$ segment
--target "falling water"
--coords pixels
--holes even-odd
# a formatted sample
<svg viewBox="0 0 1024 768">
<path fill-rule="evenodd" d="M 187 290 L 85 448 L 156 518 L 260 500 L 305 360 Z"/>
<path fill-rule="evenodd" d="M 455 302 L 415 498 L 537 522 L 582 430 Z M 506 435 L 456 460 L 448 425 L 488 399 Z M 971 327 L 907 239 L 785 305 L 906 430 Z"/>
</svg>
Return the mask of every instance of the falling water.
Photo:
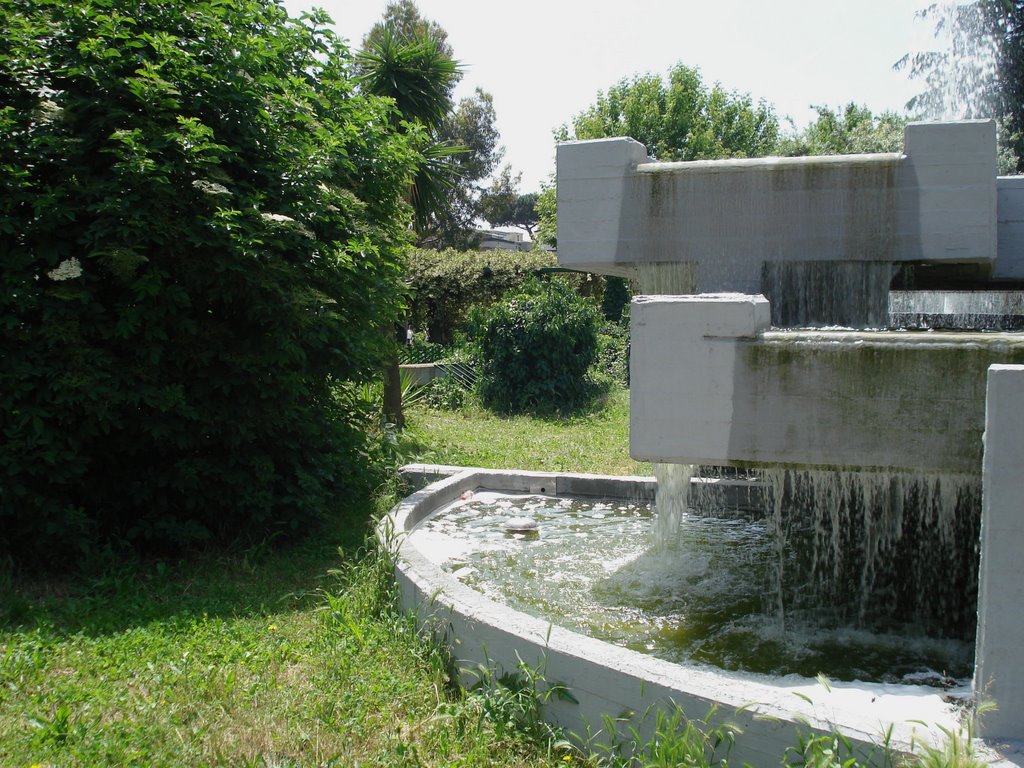
<svg viewBox="0 0 1024 768">
<path fill-rule="evenodd" d="M 691 481 L 698 468 L 693 465 L 654 463 L 653 468 L 657 483 L 654 516 L 652 522 L 652 545 L 657 552 L 668 551 L 677 540 L 681 521 L 688 509 Z"/>
<path fill-rule="evenodd" d="M 960 475 L 915 475 L 906 473 L 772 469 L 763 472 L 770 494 L 770 530 L 776 538 L 777 566 L 777 611 L 806 611 L 823 605 L 834 610 L 839 618 L 870 628 L 914 623 L 933 636 L 968 637 L 973 633 L 976 612 L 980 494 L 980 478 Z"/>
<path fill-rule="evenodd" d="M 882 328 L 888 326 L 889 312 L 888 301 L 889 287 L 894 271 L 891 262 L 866 261 L 862 262 L 770 262 L 765 262 L 762 275 L 762 292 L 770 301 L 773 327 L 807 327 L 836 326 L 866 328 Z"/>
<path fill-rule="evenodd" d="M 994 116 L 998 85 L 998 42 L 992 34 L 986 19 L 984 4 L 975 2 L 933 3 L 918 13 L 919 18 L 932 25 L 934 47 L 909 55 L 896 66 L 909 66 L 909 76 L 924 81 L 925 90 L 911 101 L 910 107 L 923 117 L 936 120 L 955 120 Z"/>
<path fill-rule="evenodd" d="M 640 287 L 640 293 L 644 295 L 691 295 L 697 293 L 697 285 L 698 265 L 694 263 L 681 261 L 672 262 L 640 262 L 636 264 L 637 274 L 637 281 Z"/>
</svg>

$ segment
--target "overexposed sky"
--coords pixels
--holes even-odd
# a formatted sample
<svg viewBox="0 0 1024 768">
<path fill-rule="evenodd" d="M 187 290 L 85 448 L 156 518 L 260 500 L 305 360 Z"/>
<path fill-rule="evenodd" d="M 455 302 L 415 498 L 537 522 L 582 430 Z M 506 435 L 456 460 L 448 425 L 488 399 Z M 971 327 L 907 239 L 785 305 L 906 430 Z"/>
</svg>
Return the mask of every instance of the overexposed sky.
<svg viewBox="0 0 1024 768">
<path fill-rule="evenodd" d="M 933 46 L 930 24 L 914 18 L 923 0 L 701 0 L 633 0 L 616 4 L 601 0 L 515 0 L 499 3 L 482 0 L 416 0 L 422 16 L 441 24 L 466 72 L 455 96 L 469 95 L 477 85 L 493 95 L 506 161 L 523 174 L 522 192 L 535 191 L 554 169 L 553 130 L 595 101 L 596 95 L 624 77 L 650 72 L 663 74 L 678 61 L 700 70 L 705 80 L 771 103 L 781 119 L 791 117 L 800 128 L 815 117 L 811 105 L 841 106 L 853 100 L 877 112 L 888 109 L 899 111 L 922 86 L 891 66 L 906 53 Z M 386 0 L 284 0 L 292 15 L 315 6 L 324 8 L 334 20 L 336 32 L 357 48 L 366 32 L 383 14 Z"/>
</svg>

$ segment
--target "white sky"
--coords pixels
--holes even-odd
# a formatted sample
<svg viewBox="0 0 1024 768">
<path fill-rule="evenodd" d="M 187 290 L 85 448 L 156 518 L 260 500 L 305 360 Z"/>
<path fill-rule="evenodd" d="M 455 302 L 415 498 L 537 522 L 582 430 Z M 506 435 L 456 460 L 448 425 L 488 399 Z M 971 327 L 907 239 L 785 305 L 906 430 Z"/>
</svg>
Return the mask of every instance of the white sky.
<svg viewBox="0 0 1024 768">
<path fill-rule="evenodd" d="M 596 95 L 622 78 L 647 72 L 663 74 L 678 61 L 700 70 L 705 82 L 767 100 L 783 121 L 788 115 L 801 128 L 815 117 L 811 105 L 841 106 L 853 100 L 877 112 L 888 109 L 902 112 L 905 102 L 923 88 L 891 66 L 907 52 L 931 47 L 931 25 L 914 17 L 923 0 L 633 0 L 617 4 L 601 0 L 515 0 L 498 4 L 481 0 L 416 0 L 422 16 L 441 25 L 466 73 L 456 93 L 457 99 L 479 86 L 493 95 L 506 161 L 523 174 L 522 192 L 535 191 L 554 169 L 553 131 L 595 101 Z M 315 6 L 324 8 L 334 20 L 337 33 L 357 48 L 366 32 L 382 17 L 386 0 L 284 0 L 292 15 Z"/>
</svg>

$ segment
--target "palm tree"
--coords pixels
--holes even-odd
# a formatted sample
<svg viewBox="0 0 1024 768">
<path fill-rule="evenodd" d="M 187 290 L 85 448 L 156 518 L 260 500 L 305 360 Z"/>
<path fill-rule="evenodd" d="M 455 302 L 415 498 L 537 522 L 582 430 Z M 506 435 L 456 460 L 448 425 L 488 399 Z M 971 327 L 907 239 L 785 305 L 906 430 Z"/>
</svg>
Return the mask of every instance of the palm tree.
<svg viewBox="0 0 1024 768">
<path fill-rule="evenodd" d="M 391 119 L 396 130 L 405 133 L 418 132 L 421 136 L 419 151 L 422 161 L 410 184 L 407 200 L 413 208 L 413 226 L 417 233 L 424 233 L 432 218 L 443 213 L 448 205 L 448 192 L 457 181 L 458 171 L 451 158 L 465 149 L 439 142 L 436 137 L 452 108 L 451 92 L 461 75 L 460 66 L 445 49 L 443 41 L 424 32 L 405 40 L 386 24 L 381 34 L 372 37 L 357 57 L 360 84 L 363 91 L 394 100 L 395 108 Z M 385 369 L 383 418 L 400 428 L 404 426 L 398 359 L 395 353 Z"/>
</svg>

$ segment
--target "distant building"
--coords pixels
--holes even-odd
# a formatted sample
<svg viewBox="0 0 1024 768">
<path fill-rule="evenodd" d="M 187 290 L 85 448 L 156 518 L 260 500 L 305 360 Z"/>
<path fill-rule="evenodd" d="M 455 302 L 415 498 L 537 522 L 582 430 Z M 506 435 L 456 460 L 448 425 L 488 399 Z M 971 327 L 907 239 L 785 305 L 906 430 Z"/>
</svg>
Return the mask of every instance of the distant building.
<svg viewBox="0 0 1024 768">
<path fill-rule="evenodd" d="M 531 250 L 533 244 L 522 232 L 488 229 L 480 229 L 476 232 L 482 237 L 479 246 L 479 250 L 494 250 L 527 251 Z"/>
</svg>

